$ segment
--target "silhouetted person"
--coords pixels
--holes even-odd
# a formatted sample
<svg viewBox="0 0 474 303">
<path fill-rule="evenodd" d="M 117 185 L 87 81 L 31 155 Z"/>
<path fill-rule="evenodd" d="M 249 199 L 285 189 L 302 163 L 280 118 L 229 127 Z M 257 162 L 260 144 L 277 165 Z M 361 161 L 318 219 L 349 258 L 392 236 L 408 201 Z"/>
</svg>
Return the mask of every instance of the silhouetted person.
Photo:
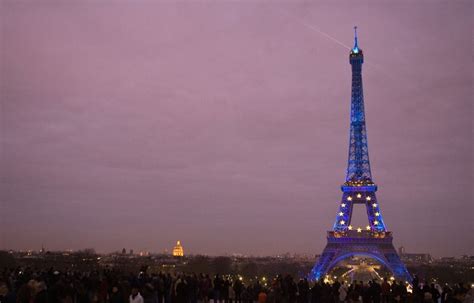
<svg viewBox="0 0 474 303">
<path fill-rule="evenodd" d="M 234 283 L 233 287 L 235 294 L 235 300 L 237 303 L 241 303 L 242 299 L 241 295 L 243 290 L 243 285 L 240 279 L 236 279 L 236 281 Z"/>
<path fill-rule="evenodd" d="M 112 286 L 112 290 L 109 298 L 109 302 L 112 303 L 125 303 L 124 300 L 125 302 L 123 295 L 119 289 L 118 286 L 114 286 L 113 288 Z"/>
<path fill-rule="evenodd" d="M 219 275 L 220 274 L 216 274 L 216 275 L 213 282 L 214 286 L 213 291 L 214 289 L 214 303 L 218 301 L 221 302 L 222 298 L 222 294 L 221 294 L 223 286 L 223 281 Z"/>
<path fill-rule="evenodd" d="M 298 283 L 298 302 L 301 303 L 308 303 L 309 289 L 309 284 L 306 278 L 304 279 L 300 279 L 300 281 Z"/>
<path fill-rule="evenodd" d="M 138 286 L 134 286 L 133 288 L 132 286 L 131 294 L 129 298 L 129 303 L 144 303 L 143 298 L 140 293 L 139 290 Z"/>
<path fill-rule="evenodd" d="M 391 291 L 391 287 L 386 278 L 384 278 L 382 283 L 381 286 L 381 303 L 388 303 L 390 298 Z"/>
</svg>

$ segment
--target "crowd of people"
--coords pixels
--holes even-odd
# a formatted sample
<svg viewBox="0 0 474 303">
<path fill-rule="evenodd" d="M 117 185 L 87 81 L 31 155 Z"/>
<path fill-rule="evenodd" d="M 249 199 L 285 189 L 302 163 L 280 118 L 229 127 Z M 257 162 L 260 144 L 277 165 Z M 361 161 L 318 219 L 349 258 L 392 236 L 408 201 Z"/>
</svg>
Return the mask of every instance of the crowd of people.
<svg viewBox="0 0 474 303">
<path fill-rule="evenodd" d="M 272 279 L 264 282 L 256 279 L 247 281 L 238 276 L 228 276 L 200 274 L 172 274 L 168 273 L 150 274 L 143 272 L 136 274 L 126 274 L 112 270 L 85 272 L 66 271 L 62 272 L 51 269 L 44 271 L 37 271 L 18 269 L 5 269 L 0 275 L 0 303 L 212 303 L 295 303 L 336 303 L 349 302 L 372 303 L 474 303 L 473 290 L 460 283 L 453 286 L 422 283 L 415 277 L 411 291 L 407 291 L 407 283 L 383 280 L 383 281 L 355 282 L 348 284 L 336 281 L 332 283 L 322 281 L 311 283 L 303 277 L 297 281 L 290 275 L 279 275 Z"/>
</svg>

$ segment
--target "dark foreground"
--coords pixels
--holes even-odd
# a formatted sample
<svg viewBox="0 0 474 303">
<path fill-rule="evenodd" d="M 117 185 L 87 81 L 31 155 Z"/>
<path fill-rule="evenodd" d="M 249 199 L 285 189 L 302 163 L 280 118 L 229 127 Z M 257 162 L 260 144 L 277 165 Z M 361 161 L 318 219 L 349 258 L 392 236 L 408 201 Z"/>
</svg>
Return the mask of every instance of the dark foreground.
<svg viewBox="0 0 474 303">
<path fill-rule="evenodd" d="M 313 284 L 304 279 L 295 280 L 291 275 L 278 275 L 274 277 L 247 280 L 237 275 L 227 276 L 203 274 L 166 273 L 148 274 L 144 272 L 128 273 L 117 270 L 106 269 L 91 271 L 59 271 L 52 268 L 45 270 L 37 270 L 16 268 L 2 270 L 0 280 L 0 303 L 7 303 L 198 303 L 217 302 L 230 303 L 234 302 L 285 303 L 319 303 L 355 302 L 368 303 L 406 302 L 441 303 L 474 302 L 473 289 L 462 283 L 441 286 L 437 284 L 420 283 L 416 277 L 413 290 L 409 289 L 406 284 L 400 281 L 371 281 L 367 283 L 357 282 L 350 284 L 335 282 L 331 284 L 322 281 Z"/>
<path fill-rule="evenodd" d="M 218 302 L 229 303 L 241 302 L 296 303 L 318 303 L 359 302 L 363 303 L 422 302 L 434 303 L 465 302 L 473 303 L 471 285 L 474 281 L 474 265 L 472 258 L 455 260 L 451 259 L 437 263 L 418 261 L 407 265 L 410 272 L 421 277 L 414 283 L 419 286 L 410 290 L 404 282 L 378 279 L 369 283 L 356 282 L 348 283 L 348 278 L 341 278 L 346 269 L 342 267 L 333 271 L 339 281 L 328 283 L 322 281 L 315 284 L 302 279 L 311 269 L 315 262 L 315 258 L 277 257 L 226 257 L 192 256 L 176 258 L 164 254 L 160 255 L 115 254 L 99 255 L 92 251 L 31 253 L 27 252 L 0 252 L 0 303 L 199 303 Z M 387 271 L 382 276 L 390 277 Z"/>
</svg>

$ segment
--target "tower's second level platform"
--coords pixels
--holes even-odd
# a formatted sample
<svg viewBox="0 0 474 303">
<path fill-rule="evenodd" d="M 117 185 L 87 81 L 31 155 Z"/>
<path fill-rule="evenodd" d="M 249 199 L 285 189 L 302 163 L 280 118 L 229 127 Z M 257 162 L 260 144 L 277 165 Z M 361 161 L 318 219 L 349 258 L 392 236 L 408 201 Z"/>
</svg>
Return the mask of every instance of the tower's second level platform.
<svg viewBox="0 0 474 303">
<path fill-rule="evenodd" d="M 341 190 L 344 192 L 373 192 L 377 191 L 377 185 L 370 180 L 357 180 L 355 181 L 348 181 L 341 185 Z"/>
<path fill-rule="evenodd" d="M 340 241 L 346 242 L 350 241 L 363 242 L 391 242 L 393 238 L 392 237 L 392 233 L 387 231 L 381 232 L 371 230 L 371 231 L 356 229 L 357 230 L 335 231 L 328 231 L 327 238 L 329 243 L 334 242 L 342 242 Z"/>
</svg>

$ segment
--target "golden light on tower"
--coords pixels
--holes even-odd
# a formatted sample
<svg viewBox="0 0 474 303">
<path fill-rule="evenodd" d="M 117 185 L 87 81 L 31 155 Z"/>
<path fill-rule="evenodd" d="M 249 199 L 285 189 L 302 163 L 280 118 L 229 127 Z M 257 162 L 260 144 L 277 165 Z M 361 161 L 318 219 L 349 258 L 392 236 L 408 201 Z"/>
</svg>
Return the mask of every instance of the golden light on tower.
<svg viewBox="0 0 474 303">
<path fill-rule="evenodd" d="M 178 240 L 176 244 L 176 246 L 174 246 L 172 253 L 173 256 L 178 257 L 183 257 L 184 255 L 184 251 L 182 246 L 179 240 Z"/>
</svg>

